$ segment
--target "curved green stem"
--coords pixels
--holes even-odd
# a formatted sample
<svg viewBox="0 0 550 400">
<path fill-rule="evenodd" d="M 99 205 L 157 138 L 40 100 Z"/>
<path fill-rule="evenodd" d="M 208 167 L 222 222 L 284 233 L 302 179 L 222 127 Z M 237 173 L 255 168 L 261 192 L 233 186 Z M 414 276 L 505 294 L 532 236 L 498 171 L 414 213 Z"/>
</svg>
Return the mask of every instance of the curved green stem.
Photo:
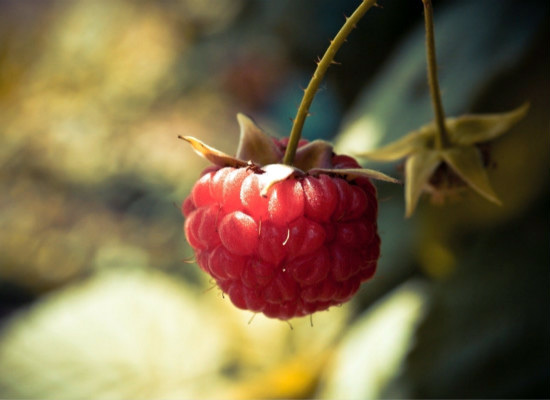
<svg viewBox="0 0 550 400">
<path fill-rule="evenodd" d="M 376 0 L 363 0 L 362 2 L 354 12 L 346 21 L 336 36 L 332 41 L 320 61 L 318 62 L 317 67 L 306 89 L 295 118 L 294 119 L 287 148 L 284 156 L 283 163 L 287 165 L 292 165 L 305 120 L 309 113 L 309 109 L 320 84 L 325 74 L 329 67 L 334 61 L 334 57 L 336 53 L 345 41 L 347 37 L 361 18 L 372 6 L 376 4 Z"/>
<path fill-rule="evenodd" d="M 428 79 L 430 90 L 432 105 L 434 110 L 436 126 L 437 126 L 436 145 L 436 149 L 442 149 L 448 146 L 449 142 L 447 131 L 445 125 L 445 116 L 442 103 L 437 73 L 437 66 L 435 50 L 433 15 L 433 10 L 431 0 L 422 0 L 424 5 L 424 13 L 426 36 L 426 49 L 428 69 Z"/>
</svg>

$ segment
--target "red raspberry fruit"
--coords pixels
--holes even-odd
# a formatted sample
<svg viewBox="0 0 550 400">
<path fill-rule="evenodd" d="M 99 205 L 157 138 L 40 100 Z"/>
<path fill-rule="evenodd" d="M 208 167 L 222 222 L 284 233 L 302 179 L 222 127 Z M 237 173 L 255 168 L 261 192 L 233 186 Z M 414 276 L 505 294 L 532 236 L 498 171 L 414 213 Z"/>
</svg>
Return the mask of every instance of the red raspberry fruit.
<svg viewBox="0 0 550 400">
<path fill-rule="evenodd" d="M 190 196 L 183 202 L 182 211 L 186 218 L 184 228 L 187 239 L 194 251 L 199 266 L 214 279 L 223 292 L 227 294 L 235 306 L 282 320 L 307 315 L 348 301 L 359 289 L 360 284 L 373 277 L 380 252 L 380 243 L 376 223 L 377 209 L 376 190 L 368 178 L 358 177 L 350 181 L 331 173 L 296 173 L 283 180 L 272 179 L 270 169 L 243 166 L 207 168 L 192 189 Z M 359 164 L 351 157 L 331 154 L 330 161 L 333 171 L 340 169 L 360 169 Z M 284 149 L 287 141 L 281 140 L 275 144 Z"/>
</svg>

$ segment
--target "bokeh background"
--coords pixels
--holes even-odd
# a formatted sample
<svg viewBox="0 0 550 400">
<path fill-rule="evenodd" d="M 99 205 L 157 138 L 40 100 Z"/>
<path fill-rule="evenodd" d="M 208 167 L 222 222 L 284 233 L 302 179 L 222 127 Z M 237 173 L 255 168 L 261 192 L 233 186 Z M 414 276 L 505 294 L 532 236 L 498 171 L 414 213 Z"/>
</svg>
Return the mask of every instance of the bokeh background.
<svg viewBox="0 0 550 400">
<path fill-rule="evenodd" d="M 527 101 L 532 105 L 526 118 L 491 146 L 493 165 L 489 175 L 504 205 L 498 208 L 469 192 L 441 206 L 423 199 L 413 219 L 404 220 L 403 187 L 379 183 L 382 254 L 377 274 L 348 305 L 286 323 L 237 310 L 189 260 L 193 256 L 183 237 L 180 205 L 205 164 L 176 135 L 192 135 L 227 152 L 234 153 L 238 137 L 237 112 L 248 114 L 271 135 L 285 136 L 318 58 L 358 0 L 161 0 L 0 0 L 0 398 L 89 399 L 156 398 L 467 398 L 550 397 L 550 286 L 549 263 L 550 4 L 545 0 L 434 0 L 439 71 L 447 115 L 509 111 Z M 366 151 L 389 142 L 432 120 L 425 70 L 422 1 L 380 0 L 380 6 L 369 11 L 337 56 L 339 64 L 330 69 L 305 124 L 304 137 L 333 140 L 340 152 Z M 364 164 L 400 178 L 400 165 Z"/>
</svg>

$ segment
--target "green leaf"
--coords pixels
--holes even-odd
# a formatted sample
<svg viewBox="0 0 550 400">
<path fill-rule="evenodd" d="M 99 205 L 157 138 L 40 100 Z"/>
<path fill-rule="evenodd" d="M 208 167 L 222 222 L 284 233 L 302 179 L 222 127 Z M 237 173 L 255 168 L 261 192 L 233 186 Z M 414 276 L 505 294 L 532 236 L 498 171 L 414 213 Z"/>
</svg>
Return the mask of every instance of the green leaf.
<svg viewBox="0 0 550 400">
<path fill-rule="evenodd" d="M 372 179 L 380 180 L 393 183 L 400 183 L 400 181 L 381 172 L 375 170 L 363 168 L 336 169 L 320 168 L 315 168 L 308 171 L 308 173 L 312 175 L 325 174 L 335 175 L 343 177 L 348 180 L 352 180 L 360 177 Z"/>
<path fill-rule="evenodd" d="M 485 198 L 499 205 L 502 205 L 496 194 L 493 190 L 487 175 L 486 169 L 484 168 L 482 158 L 479 150 L 474 146 L 457 147 L 446 149 L 440 153 L 445 161 L 468 185 Z"/>
<path fill-rule="evenodd" d="M 193 137 L 189 136 L 178 136 L 178 138 L 182 139 L 190 143 L 193 149 L 197 154 L 206 159 L 212 163 L 221 167 L 229 166 L 237 168 L 247 166 L 247 162 L 244 161 L 229 155 L 207 145 L 201 141 Z"/>
<path fill-rule="evenodd" d="M 466 115 L 456 118 L 448 118 L 445 123 L 452 143 L 456 145 L 470 145 L 491 140 L 501 135 L 507 131 L 525 116 L 529 107 L 529 103 L 526 103 L 512 111 L 505 113 L 473 115 Z"/>
<path fill-rule="evenodd" d="M 435 125 L 431 123 L 420 128 L 419 130 L 411 132 L 400 139 L 374 151 L 358 154 L 359 157 L 364 157 L 376 161 L 394 161 L 405 157 L 419 150 L 426 148 L 433 137 L 435 133 Z"/>
<path fill-rule="evenodd" d="M 238 113 L 237 118 L 240 128 L 240 137 L 236 157 L 241 160 L 248 161 L 252 161 L 259 165 L 266 165 L 276 163 L 280 161 L 281 155 L 275 143 L 272 138 L 256 125 L 254 121 L 242 113 Z"/>
<path fill-rule="evenodd" d="M 419 200 L 421 194 L 425 186 L 436 169 L 442 161 L 441 153 L 439 151 L 431 150 L 420 150 L 408 157 L 405 164 L 405 191 L 406 217 L 410 217 L 413 213 Z"/>
</svg>

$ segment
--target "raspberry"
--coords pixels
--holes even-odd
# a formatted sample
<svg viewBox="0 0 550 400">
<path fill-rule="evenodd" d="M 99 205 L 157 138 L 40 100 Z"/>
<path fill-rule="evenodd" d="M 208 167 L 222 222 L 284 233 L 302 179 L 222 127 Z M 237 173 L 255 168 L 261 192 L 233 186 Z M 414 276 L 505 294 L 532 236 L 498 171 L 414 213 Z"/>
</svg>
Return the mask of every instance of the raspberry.
<svg viewBox="0 0 550 400">
<path fill-rule="evenodd" d="M 380 243 L 376 223 L 377 209 L 376 190 L 368 178 L 362 177 L 344 179 L 336 172 L 361 168 L 353 158 L 330 152 L 330 172 L 301 171 L 283 179 L 272 179 L 273 171 L 245 165 L 208 167 L 181 206 L 185 218 L 184 228 L 187 239 L 194 251 L 198 265 L 214 279 L 223 292 L 227 294 L 236 307 L 262 313 L 269 317 L 283 320 L 306 315 L 346 302 L 356 293 L 362 283 L 373 277 L 380 252 Z M 283 155 L 287 140 L 274 141 L 276 153 Z M 301 142 L 301 148 L 308 142 Z"/>
</svg>

